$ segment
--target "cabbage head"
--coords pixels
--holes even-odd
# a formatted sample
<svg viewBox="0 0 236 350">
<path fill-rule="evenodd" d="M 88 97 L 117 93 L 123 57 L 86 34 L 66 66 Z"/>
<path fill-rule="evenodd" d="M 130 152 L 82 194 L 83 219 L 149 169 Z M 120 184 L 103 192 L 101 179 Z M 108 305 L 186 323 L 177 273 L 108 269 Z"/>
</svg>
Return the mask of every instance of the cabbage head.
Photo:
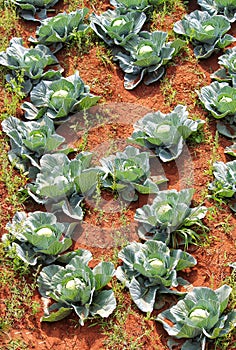
<svg viewBox="0 0 236 350">
<path fill-rule="evenodd" d="M 100 169 L 92 166 L 91 167 L 92 153 L 88 152 L 80 152 L 74 159 L 70 160 L 66 155 L 62 153 L 46 154 L 41 157 L 40 162 L 40 170 L 37 174 L 35 180 L 30 183 L 27 188 L 29 195 L 38 203 L 48 205 L 50 209 L 53 213 L 58 212 L 62 212 L 68 216 L 81 221 L 83 217 L 83 211 L 80 205 L 85 195 L 91 195 L 94 191 L 97 185 Z"/>
</svg>

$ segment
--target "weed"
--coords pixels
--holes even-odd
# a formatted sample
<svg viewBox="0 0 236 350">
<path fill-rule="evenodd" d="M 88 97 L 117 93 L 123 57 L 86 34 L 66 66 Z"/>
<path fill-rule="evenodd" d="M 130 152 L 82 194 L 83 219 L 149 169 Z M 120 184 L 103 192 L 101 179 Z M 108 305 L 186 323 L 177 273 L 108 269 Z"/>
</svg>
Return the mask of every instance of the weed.
<svg viewBox="0 0 236 350">
<path fill-rule="evenodd" d="M 2 71 L 2 75 L 0 78 L 1 83 L 4 93 L 4 98 L 3 103 L 4 105 L 0 114 L 0 120 L 3 120 L 8 117 L 14 115 L 12 116 L 16 115 L 17 111 L 17 110 L 22 102 L 22 100 L 25 96 L 25 95 L 22 90 L 22 84 L 24 80 L 24 71 L 18 72 L 17 77 L 13 79 L 9 80 L 11 81 L 6 83 L 3 81 L 5 80 L 3 76 L 4 74 L 4 68 Z"/>
<path fill-rule="evenodd" d="M 126 349 L 129 350 L 143 349 L 144 342 L 142 342 L 145 338 L 150 336 L 153 330 L 147 322 L 143 316 L 139 323 L 140 335 L 135 337 L 130 335 L 126 329 L 125 331 L 125 326 L 131 316 L 136 316 L 136 312 L 132 309 L 130 305 L 127 307 L 126 300 L 124 290 L 125 286 L 121 283 L 116 280 L 112 281 L 112 285 L 116 298 L 118 304 L 112 318 L 107 321 L 102 321 L 100 324 L 103 330 L 103 334 L 107 337 L 104 342 L 105 349 L 109 350 L 113 349 L 122 350 Z M 140 318 L 140 314 L 138 317 Z"/>
<path fill-rule="evenodd" d="M 172 80 L 167 77 L 166 77 L 162 79 L 162 84 L 161 82 L 160 89 L 161 91 L 164 96 L 165 102 L 168 106 L 170 106 L 174 103 L 176 103 L 176 97 L 177 91 L 173 88 L 172 84 Z"/>
<path fill-rule="evenodd" d="M 21 350 L 28 349 L 28 346 L 23 340 L 19 339 L 11 339 L 5 346 L 3 349 L 6 350 L 19 350 L 19 349 Z"/>
<path fill-rule="evenodd" d="M 216 130 L 214 141 L 213 139 L 212 149 L 212 153 L 211 157 L 208 161 L 209 169 L 204 172 L 205 175 L 211 175 L 212 177 L 213 171 L 213 165 L 216 161 L 220 159 L 220 156 L 218 152 L 219 144 L 219 135 L 217 131 Z"/>
<path fill-rule="evenodd" d="M 0 182 L 2 182 L 5 188 L 6 192 L 6 198 L 1 197 L 5 202 L 11 206 L 11 210 L 12 214 L 18 210 L 22 210 L 23 203 L 24 203 L 28 196 L 26 193 L 24 188 L 27 181 L 27 177 L 23 173 L 15 172 L 14 165 L 9 163 L 8 156 L 8 145 L 3 137 L 0 131 L 0 166 L 1 170 L 0 175 Z M 5 222 L 6 219 L 10 219 L 10 210 L 9 213 L 9 218 L 0 210 L 0 221 L 1 219 L 0 227 L 2 227 L 2 222 Z"/>
<path fill-rule="evenodd" d="M 8 328 L 12 326 L 16 322 L 24 318 L 26 312 L 34 314 L 39 311 L 39 304 L 32 301 L 33 294 L 36 287 L 36 276 L 31 274 L 30 271 L 29 266 L 23 263 L 14 251 L 9 252 L 5 250 L 4 246 L 1 242 L 0 247 L 0 258 L 1 262 L 0 277 L 2 288 L 8 297 L 3 300 L 4 317 L 0 315 L 0 330 L 7 332 Z M 31 280 L 28 282 L 29 274 Z"/>
<path fill-rule="evenodd" d="M 4 30 L 4 35 L 0 35 L 0 51 L 5 51 L 9 44 L 10 39 L 14 36 L 16 37 L 21 36 L 19 31 L 18 24 L 19 17 L 17 14 L 17 6 L 11 1 L 0 0 L 0 6 L 1 12 L 0 27 L 5 29 Z"/>
<path fill-rule="evenodd" d="M 79 32 L 74 29 L 71 34 L 70 38 L 70 42 L 67 43 L 68 54 L 70 54 L 70 50 L 71 48 L 75 48 L 76 50 L 76 56 L 74 56 L 74 58 L 76 61 L 77 63 L 77 57 L 80 56 L 85 55 L 83 54 L 89 53 L 90 49 L 94 46 L 93 40 L 94 42 L 94 34 L 91 29 L 90 29 L 84 33 Z"/>
<path fill-rule="evenodd" d="M 109 49 L 107 49 L 103 46 L 97 46 L 96 51 L 96 56 L 102 64 L 103 65 L 106 67 L 111 67 L 113 66 L 112 57 L 112 51 Z"/>
</svg>

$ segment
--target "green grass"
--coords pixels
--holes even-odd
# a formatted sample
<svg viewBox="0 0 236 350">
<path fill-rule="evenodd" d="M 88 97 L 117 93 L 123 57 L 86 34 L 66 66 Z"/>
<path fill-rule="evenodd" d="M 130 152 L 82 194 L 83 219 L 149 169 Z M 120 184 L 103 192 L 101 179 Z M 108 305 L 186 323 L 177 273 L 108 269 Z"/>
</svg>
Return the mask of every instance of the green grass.
<svg viewBox="0 0 236 350">
<path fill-rule="evenodd" d="M 0 278 L 1 288 L 7 296 L 3 301 L 3 312 L 0 316 L 0 335 L 2 331 L 7 334 L 8 329 L 24 319 L 26 312 L 29 316 L 38 312 L 40 305 L 36 302 L 32 300 L 35 291 L 36 285 L 35 275 L 32 272 L 13 251 L 9 252 L 5 250 L 4 244 L 0 242 L 0 259 L 1 263 L 0 272 Z"/>
<path fill-rule="evenodd" d="M 10 39 L 14 36 L 16 37 L 21 36 L 20 31 L 17 24 L 18 24 L 19 17 L 16 10 L 16 6 L 10 1 L 0 0 L 0 11 L 1 9 L 0 27 L 4 28 L 4 35 L 0 34 L 0 51 L 5 51 L 9 44 Z"/>
<path fill-rule="evenodd" d="M 15 170 L 13 165 L 9 162 L 8 158 L 8 154 L 9 146 L 6 140 L 0 131 L 0 170 L 1 168 L 0 177 L 0 181 L 5 189 L 5 192 L 2 196 L 5 194 L 5 198 L 2 197 L 5 203 L 9 205 L 7 217 L 5 212 L 0 208 L 0 227 L 4 227 L 3 226 L 6 220 L 10 220 L 11 217 L 16 211 L 23 210 L 23 204 L 28 196 L 25 190 L 25 185 L 27 181 L 27 176 Z"/>
</svg>

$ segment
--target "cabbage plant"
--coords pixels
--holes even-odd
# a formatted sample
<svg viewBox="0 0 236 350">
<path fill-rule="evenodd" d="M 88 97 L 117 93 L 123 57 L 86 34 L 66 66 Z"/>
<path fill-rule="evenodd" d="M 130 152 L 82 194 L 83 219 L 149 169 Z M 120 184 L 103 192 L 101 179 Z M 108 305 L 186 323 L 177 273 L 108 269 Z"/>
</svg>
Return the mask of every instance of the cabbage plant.
<svg viewBox="0 0 236 350">
<path fill-rule="evenodd" d="M 141 29 L 146 20 L 146 15 L 142 12 L 134 11 L 130 11 L 123 14 L 118 10 L 109 10 L 99 15 L 93 13 L 90 17 L 90 26 L 99 37 L 104 40 L 107 45 L 112 46 L 117 45 L 125 47 L 127 42 L 133 38 Z"/>
<path fill-rule="evenodd" d="M 173 29 L 175 33 L 180 34 L 188 38 L 194 47 L 194 55 L 198 58 L 208 58 L 212 53 L 224 48 L 236 40 L 234 37 L 228 34 L 224 34 L 230 29 L 230 24 L 228 20 L 224 16 L 220 15 L 210 15 L 209 12 L 196 10 L 185 16 L 183 19 L 175 23 Z"/>
<path fill-rule="evenodd" d="M 219 83 L 218 81 L 213 81 L 210 85 L 202 87 L 201 90 L 197 92 L 200 99 L 204 106 L 215 118 L 219 119 L 228 116 L 236 116 L 236 87 L 231 87 L 228 83 L 224 82 Z"/>
<path fill-rule="evenodd" d="M 65 78 L 61 77 L 60 79 L 53 81 L 42 81 L 36 86 L 32 90 L 30 94 L 30 102 L 25 102 L 22 104 L 22 108 L 25 112 L 25 118 L 32 120 L 41 118 L 42 116 L 46 116 L 52 119 L 56 119 L 56 120 L 68 117 L 69 115 L 78 111 L 87 109 L 96 104 L 100 97 L 92 95 L 89 91 L 89 86 L 84 84 L 83 80 L 80 78 L 78 70 L 75 74 Z"/>
<path fill-rule="evenodd" d="M 87 254 L 89 256 L 89 252 L 82 250 L 78 250 L 65 253 L 72 245 L 72 234 L 76 224 L 63 223 L 59 222 L 54 214 L 46 212 L 35 211 L 30 213 L 21 212 L 17 212 L 10 223 L 9 221 L 6 226 L 8 233 L 3 235 L 2 240 L 6 248 L 10 251 L 14 251 L 22 261 L 23 260 L 26 264 L 34 266 L 39 264 L 46 265 L 52 264 L 56 261 L 66 263 L 75 255 Z"/>
<path fill-rule="evenodd" d="M 159 305 L 155 305 L 157 297 L 159 302 L 161 294 L 174 294 L 183 296 L 184 294 L 172 288 L 188 283 L 184 280 L 177 277 L 177 272 L 196 265 L 197 261 L 189 254 L 179 249 L 175 250 L 175 249 L 170 250 L 164 242 L 150 240 L 143 244 L 141 243 L 133 242 L 125 247 L 118 253 L 118 257 L 122 260 L 122 265 L 117 268 L 116 276 L 129 290 L 131 296 L 138 308 L 144 312 L 151 312 Z"/>
<path fill-rule="evenodd" d="M 236 211 L 236 160 L 229 162 L 226 163 L 222 162 L 215 162 L 213 165 L 213 174 L 215 179 L 214 180 L 209 186 L 209 190 L 213 192 L 214 199 L 215 198 L 227 198 L 227 199 L 231 198 L 230 207 L 233 211 Z"/>
<path fill-rule="evenodd" d="M 20 169 L 24 172 L 37 169 L 31 169 L 31 167 L 35 168 L 39 168 L 39 160 L 41 156 L 47 153 L 60 152 L 67 154 L 73 151 L 75 149 L 69 147 L 65 144 L 63 145 L 65 138 L 55 132 L 55 128 L 52 120 L 46 116 L 36 121 L 28 121 L 24 122 L 17 118 L 11 116 L 4 120 L 1 125 L 4 132 L 9 136 L 11 149 L 8 153 L 9 160 L 16 168 Z"/>
<path fill-rule="evenodd" d="M 229 83 L 233 86 L 236 87 L 236 47 L 233 47 L 233 48 L 226 50 L 225 54 L 219 56 L 218 60 L 218 64 L 222 67 L 212 74 L 211 73 L 211 78 L 221 82 L 225 81 Z"/>
<path fill-rule="evenodd" d="M 177 339 L 187 339 L 181 347 L 182 350 L 192 349 L 190 350 L 202 350 L 206 349 L 206 342 L 227 335 L 236 325 L 236 311 L 225 312 L 232 288 L 227 285 L 224 285 L 215 290 L 205 287 L 196 287 L 186 295 L 184 299 L 177 302 L 177 304 L 159 314 L 156 319 L 159 322 L 163 324 L 164 328 L 169 335 Z"/>
<path fill-rule="evenodd" d="M 11 0 L 13 4 L 17 5 L 21 17 L 27 20 L 35 21 L 39 21 L 47 17 L 47 10 L 55 5 L 58 1 L 59 0 L 31 0 L 27 1 L 23 0 Z"/>
<path fill-rule="evenodd" d="M 134 124 L 134 131 L 129 140 L 143 146 L 153 149 L 158 157 L 164 162 L 170 161 L 176 159 L 182 152 L 184 146 L 184 142 L 192 133 L 197 131 L 205 122 L 201 120 L 192 120 L 188 118 L 188 113 L 185 106 L 181 105 L 177 105 L 173 111 L 167 114 L 160 113 L 160 111 L 146 114 L 146 115 Z"/>
<path fill-rule="evenodd" d="M 206 11 L 211 15 L 213 15 L 220 14 L 225 16 L 229 22 L 235 22 L 236 20 L 236 4 L 235 0 L 198 0 L 198 4 L 200 5 L 202 10 Z"/>
<path fill-rule="evenodd" d="M 166 42 L 168 33 L 160 31 L 155 31 L 151 33 L 146 31 L 142 31 L 126 43 L 125 47 L 124 47 L 127 53 L 119 52 L 113 58 L 118 61 L 120 68 L 125 72 L 124 81 L 124 87 L 129 90 L 133 89 L 143 80 L 144 84 L 148 85 L 160 79 L 165 72 L 164 65 L 173 58 L 173 57 L 178 51 L 182 44 L 177 40 L 173 42 Z"/>
<path fill-rule="evenodd" d="M 96 187 L 98 175 L 100 170 L 97 168 L 90 166 L 92 157 L 92 153 L 88 152 L 80 152 L 74 159 L 70 160 L 65 154 L 59 153 L 43 155 L 40 160 L 40 170 L 33 182 L 28 185 L 28 193 L 37 203 L 49 205 L 51 211 L 54 212 L 60 211 L 68 216 L 81 221 L 83 217 L 83 212 L 80 205 L 85 195 L 88 195 L 92 193 Z"/>
<path fill-rule="evenodd" d="M 89 9 L 85 7 L 70 13 L 63 12 L 53 17 L 50 17 L 41 21 L 41 25 L 37 28 L 36 33 L 36 37 L 30 37 L 29 40 L 34 43 L 44 44 L 45 45 L 54 47 L 54 52 L 58 51 L 63 47 L 63 43 L 70 41 L 73 36 L 75 32 L 81 36 L 85 36 L 89 28 L 88 24 L 84 24 L 85 17 L 88 13 Z"/>
<path fill-rule="evenodd" d="M 115 272 L 113 264 L 109 262 L 101 262 L 92 269 L 88 265 L 88 261 L 82 257 L 77 256 L 72 258 L 68 264 L 64 267 L 57 265 L 46 266 L 42 270 L 37 280 L 40 294 L 44 297 L 50 298 L 55 302 L 45 309 L 41 321 L 54 322 L 62 319 L 70 314 L 74 311 L 79 318 L 79 323 L 83 326 L 86 319 L 90 316 L 98 315 L 102 317 L 107 317 L 113 312 L 116 307 L 116 300 L 113 291 L 105 288 L 112 278 Z"/>
<path fill-rule="evenodd" d="M 194 193 L 194 189 L 184 189 L 180 191 L 170 190 L 160 191 L 154 199 L 152 204 L 147 204 L 142 207 L 137 209 L 134 217 L 140 224 L 138 230 L 139 237 L 144 240 L 155 240 L 165 242 L 168 246 L 175 247 L 182 244 L 186 246 L 190 243 L 195 243 L 200 235 L 197 230 L 206 228 L 201 220 L 205 217 L 207 210 L 206 206 L 200 206 L 193 208 L 190 207 L 192 198 Z M 195 226 L 194 230 L 191 226 Z"/>
<path fill-rule="evenodd" d="M 22 75 L 23 81 L 18 82 L 22 85 L 24 94 L 28 94 L 34 85 L 37 85 L 41 79 L 49 80 L 53 80 L 57 79 L 61 76 L 60 72 L 64 71 L 60 66 L 56 57 L 52 53 L 48 47 L 44 45 L 37 45 L 33 48 L 27 48 L 23 46 L 23 42 L 22 38 L 17 38 L 15 37 L 10 40 L 10 44 L 5 52 L 0 52 L 0 65 L 4 66 L 11 70 L 11 74 L 6 74 L 6 80 L 14 85 L 13 80 L 19 81 L 18 77 L 20 75 Z M 53 66 L 54 69 L 48 69 L 48 66 Z"/>
<path fill-rule="evenodd" d="M 118 152 L 114 155 L 101 159 L 99 163 L 103 164 L 101 169 L 104 173 L 101 179 L 102 186 L 118 192 L 122 199 L 130 201 L 134 201 L 138 199 L 136 191 L 143 194 L 155 193 L 159 192 L 158 184 L 168 181 L 165 177 L 159 177 L 154 183 L 150 177 L 149 152 L 140 152 L 140 150 L 131 146 L 127 146 L 123 152 Z"/>
</svg>

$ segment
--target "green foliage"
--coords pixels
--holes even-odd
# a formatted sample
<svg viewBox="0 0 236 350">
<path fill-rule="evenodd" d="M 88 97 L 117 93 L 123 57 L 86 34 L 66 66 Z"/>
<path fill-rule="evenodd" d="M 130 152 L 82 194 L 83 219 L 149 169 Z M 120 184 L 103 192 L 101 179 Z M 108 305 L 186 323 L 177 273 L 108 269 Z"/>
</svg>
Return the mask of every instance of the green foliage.
<svg viewBox="0 0 236 350">
<path fill-rule="evenodd" d="M 220 198 L 218 199 L 225 198 L 231 198 L 231 201 L 229 201 L 229 205 L 232 210 L 236 211 L 235 197 L 236 193 L 236 160 L 233 161 L 225 163 L 221 162 L 215 162 L 213 165 L 213 172 L 215 179 L 209 186 L 209 190 L 213 193 L 212 197 L 215 199 Z"/>
<path fill-rule="evenodd" d="M 198 4 L 200 5 L 202 10 L 206 11 L 211 15 L 222 15 L 227 18 L 228 22 L 235 22 L 236 20 L 236 5 L 235 0 L 198 0 Z"/>
<path fill-rule="evenodd" d="M 30 36 L 29 41 L 35 43 L 53 46 L 55 52 L 59 50 L 64 46 L 62 44 L 69 41 L 72 34 L 76 33 L 80 33 L 81 36 L 86 36 L 89 26 L 84 23 L 85 17 L 88 13 L 89 9 L 85 7 L 70 13 L 63 12 L 53 17 L 50 17 L 41 21 L 41 24 L 36 31 L 36 38 Z"/>
<path fill-rule="evenodd" d="M 52 212 L 61 211 L 68 216 L 81 221 L 83 217 L 83 212 L 80 205 L 85 194 L 92 194 L 96 187 L 99 172 L 100 172 L 99 168 L 94 167 L 90 167 L 92 157 L 92 153 L 86 152 L 80 152 L 75 158 L 71 160 L 65 155 L 61 153 L 55 154 L 49 154 L 43 155 L 40 161 L 40 171 L 33 182 L 28 185 L 28 191 L 31 197 L 38 203 L 51 205 Z"/>
<path fill-rule="evenodd" d="M 157 31 L 151 32 L 143 31 L 136 35 L 135 35 L 133 39 L 126 43 L 125 49 L 128 53 L 119 52 L 114 56 L 115 60 L 118 60 L 120 67 L 125 73 L 124 80 L 124 87 L 129 90 L 134 89 L 142 80 L 147 85 L 157 81 L 164 75 L 165 71 L 164 67 L 167 63 L 170 60 L 177 54 L 183 45 L 182 41 L 177 39 L 173 42 L 166 42 L 167 36 L 167 32 Z"/>
<path fill-rule="evenodd" d="M 220 15 L 213 15 L 211 16 L 208 12 L 196 10 L 185 16 L 183 19 L 175 23 L 173 29 L 175 33 L 180 34 L 188 38 L 194 47 L 194 53 L 197 58 L 207 58 L 212 55 L 212 53 L 227 46 L 236 40 L 234 37 L 228 34 L 224 35 L 230 28 L 230 24 L 224 16 Z"/>
<path fill-rule="evenodd" d="M 33 88 L 30 94 L 30 98 L 31 102 L 24 102 L 21 109 L 25 110 L 25 117 L 30 120 L 42 118 L 42 116 L 46 116 L 52 119 L 60 119 L 68 117 L 71 114 L 79 111 L 80 110 L 84 110 L 89 108 L 96 104 L 100 97 L 92 95 L 89 91 L 89 86 L 84 84 L 83 80 L 80 78 L 78 70 L 75 74 L 66 78 L 60 77 L 60 79 L 53 81 L 42 81 Z"/>
<path fill-rule="evenodd" d="M 29 171 L 30 173 L 30 177 L 34 177 L 34 172 L 39 169 L 39 160 L 41 156 L 47 153 L 60 152 L 67 154 L 75 150 L 66 146 L 68 145 L 62 145 L 65 141 L 64 137 L 61 136 L 55 132 L 55 128 L 52 120 L 45 116 L 41 119 L 37 121 L 30 121 L 24 122 L 17 118 L 13 117 L 6 118 L 2 123 L 2 130 L 9 136 L 11 149 L 8 153 L 9 161 L 16 167 L 24 172 Z"/>
<path fill-rule="evenodd" d="M 47 17 L 47 9 L 48 9 L 55 5 L 58 1 L 59 0 L 31 0 L 27 1 L 23 0 L 11 0 L 20 10 L 20 16 L 26 20 L 37 21 L 41 20 Z"/>
<path fill-rule="evenodd" d="M 177 277 L 177 271 L 196 265 L 197 261 L 189 254 L 180 250 L 170 250 L 164 242 L 148 240 L 145 244 L 133 242 L 128 245 L 119 252 L 118 257 L 123 261 L 122 265 L 118 267 L 116 274 L 117 278 L 126 285 L 135 304 L 144 312 L 152 312 L 154 308 L 160 306 L 161 294 L 171 294 L 183 296 L 184 294 L 172 288 L 186 283 L 186 281 Z M 155 305 L 158 297 L 158 303 Z"/>
<path fill-rule="evenodd" d="M 14 216 L 11 222 L 9 222 L 6 226 L 8 233 L 2 236 L 2 241 L 4 242 L 5 246 L 8 251 L 15 251 L 18 257 L 24 261 L 27 264 L 34 266 L 38 264 L 48 265 L 56 261 L 62 261 L 65 263 L 70 260 L 73 255 L 80 255 L 80 250 L 61 255 L 63 253 L 71 247 L 72 243 L 72 238 L 71 238 L 75 224 L 63 223 L 58 222 L 56 216 L 51 213 L 36 211 L 27 215 L 25 212 L 17 212 Z"/>
<path fill-rule="evenodd" d="M 205 122 L 201 120 L 192 120 L 188 118 L 188 113 L 185 106 L 181 105 L 177 105 L 173 111 L 167 114 L 161 113 L 160 111 L 153 113 L 149 113 L 139 120 L 134 125 L 134 131 L 129 140 L 138 144 L 154 150 L 156 154 L 162 161 L 167 162 L 176 159 L 182 152 L 184 146 L 184 142 L 192 133 L 197 131 Z"/>
<path fill-rule="evenodd" d="M 103 289 L 111 280 L 115 272 L 113 264 L 109 262 L 101 262 L 92 269 L 90 269 L 87 265 L 90 259 L 86 254 L 85 256 L 75 257 L 71 259 L 69 263 L 64 267 L 57 265 L 48 266 L 43 268 L 37 280 L 40 294 L 45 297 L 53 299 L 56 303 L 50 305 L 43 316 L 41 321 L 53 322 L 62 319 L 67 316 L 74 310 L 79 318 L 79 323 L 83 326 L 85 321 L 90 315 L 93 316 L 98 315 L 102 317 L 108 317 L 114 310 L 116 306 L 116 302 L 114 294 L 112 290 Z"/>
<path fill-rule="evenodd" d="M 112 46 L 116 45 L 125 47 L 127 42 L 131 40 L 141 29 L 146 20 L 146 16 L 143 12 L 133 11 L 123 13 L 123 11 L 119 11 L 119 9 L 115 10 L 109 10 L 103 13 L 99 16 L 93 13 L 90 17 L 90 25 L 93 30 L 107 45 Z"/>
<path fill-rule="evenodd" d="M 20 82 L 21 86 L 22 84 L 24 94 L 28 94 L 34 84 L 36 86 L 41 79 L 50 80 L 54 80 L 60 77 L 60 71 L 62 71 L 61 67 L 58 65 L 58 61 L 56 57 L 52 54 L 49 48 L 43 45 L 37 45 L 33 48 L 26 48 L 23 46 L 23 42 L 22 38 L 11 38 L 9 47 L 8 47 L 5 52 L 0 52 L 0 64 L 6 67 L 11 70 L 11 74 L 6 74 L 6 81 L 12 85 L 14 90 Z M 45 72 L 45 68 L 52 65 L 57 65 L 58 71 L 50 69 Z M 20 75 L 21 79 L 18 83 L 18 78 Z M 14 79 L 18 84 L 14 85 Z"/>
<path fill-rule="evenodd" d="M 234 86 L 236 86 L 236 47 L 234 47 L 230 49 L 227 49 L 223 55 L 219 56 L 218 61 L 219 65 L 222 67 L 212 74 L 211 73 L 211 78 L 221 82 L 225 81 L 232 84 Z"/>
<path fill-rule="evenodd" d="M 112 155 L 106 158 L 99 159 L 102 166 L 102 170 L 104 174 L 101 179 L 102 186 L 118 192 L 122 199 L 129 201 L 134 201 L 138 199 L 136 192 L 146 194 L 159 192 L 158 184 L 168 181 L 164 176 L 157 179 L 154 183 L 150 176 L 150 167 L 149 160 L 150 154 L 147 152 L 141 152 L 136 148 L 128 145 L 123 152 L 117 152 L 116 155 Z"/>
<path fill-rule="evenodd" d="M 206 349 L 206 342 L 223 336 L 231 331 L 236 326 L 236 311 L 234 310 L 228 313 L 224 313 L 228 303 L 229 298 L 232 288 L 227 285 L 223 285 L 223 286 L 215 290 L 205 287 L 196 287 L 175 305 L 159 314 L 156 319 L 157 321 L 162 323 L 168 334 L 178 339 L 186 338 L 191 340 L 186 340 L 181 349 L 183 350 L 190 349 Z"/>
<path fill-rule="evenodd" d="M 165 242 L 168 246 L 175 247 L 183 244 L 187 247 L 189 243 L 196 243 L 199 239 L 199 233 L 197 232 L 197 228 L 206 229 L 201 220 L 206 216 L 207 208 L 203 206 L 199 206 L 194 208 L 190 208 L 191 201 L 194 191 L 193 189 L 184 189 L 179 192 L 175 190 L 160 191 L 156 196 L 151 205 L 147 204 L 142 207 L 137 209 L 135 214 L 135 218 L 140 224 L 138 231 L 139 237 L 144 240 L 155 240 Z M 195 225 L 195 230 L 190 227 Z"/>
</svg>

